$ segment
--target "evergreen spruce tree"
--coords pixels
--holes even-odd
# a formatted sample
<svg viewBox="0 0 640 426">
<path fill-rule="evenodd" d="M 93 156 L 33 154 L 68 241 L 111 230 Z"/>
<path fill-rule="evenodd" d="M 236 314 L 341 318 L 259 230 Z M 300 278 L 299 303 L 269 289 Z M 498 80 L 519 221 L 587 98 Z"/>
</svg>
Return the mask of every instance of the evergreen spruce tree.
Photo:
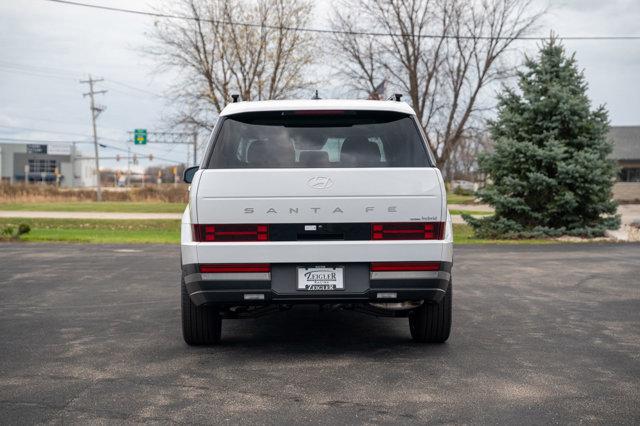
<svg viewBox="0 0 640 426">
<path fill-rule="evenodd" d="M 604 105 L 592 110 L 583 73 L 578 70 L 574 55 L 568 56 L 556 37 L 543 42 L 537 59 L 525 58 L 525 67 L 519 74 L 519 90 L 504 88 L 498 99 L 498 118 L 488 124 L 496 147 L 494 151 L 480 158 L 480 169 L 489 176 L 489 184 L 478 193 L 479 198 L 495 208 L 495 215 L 477 220 L 465 214 L 465 219 L 474 229 L 478 237 L 528 238 L 532 237 L 568 235 L 589 237 L 600 236 L 608 229 L 618 229 L 620 221 L 616 213 L 616 203 L 612 201 L 612 188 L 617 170 L 615 163 L 607 157 L 613 148 L 607 139 L 608 115 Z"/>
</svg>

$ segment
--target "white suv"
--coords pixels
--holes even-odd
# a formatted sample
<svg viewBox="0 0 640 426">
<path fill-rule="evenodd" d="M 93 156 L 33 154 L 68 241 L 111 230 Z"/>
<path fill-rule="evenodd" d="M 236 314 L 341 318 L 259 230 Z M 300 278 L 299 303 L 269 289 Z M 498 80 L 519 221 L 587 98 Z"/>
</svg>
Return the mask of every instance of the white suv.
<svg viewBox="0 0 640 426">
<path fill-rule="evenodd" d="M 306 303 L 358 310 L 381 316 L 408 317 L 412 339 L 421 342 L 445 342 L 450 334 L 452 310 L 452 228 L 443 180 L 429 151 L 413 109 L 400 101 L 305 100 L 230 103 L 221 113 L 200 166 L 187 169 L 183 180 L 191 183 L 189 204 L 184 213 L 181 230 L 183 335 L 187 344 L 214 344 L 220 341 L 222 319 L 252 317 Z"/>
</svg>

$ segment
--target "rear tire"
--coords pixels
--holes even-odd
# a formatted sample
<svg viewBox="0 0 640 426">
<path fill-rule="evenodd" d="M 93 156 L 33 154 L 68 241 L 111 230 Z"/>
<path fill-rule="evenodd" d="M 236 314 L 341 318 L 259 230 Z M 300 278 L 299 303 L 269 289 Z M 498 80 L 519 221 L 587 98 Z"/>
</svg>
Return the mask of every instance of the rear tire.
<svg viewBox="0 0 640 426">
<path fill-rule="evenodd" d="M 218 309 L 213 306 L 196 306 L 191 300 L 187 291 L 183 276 L 181 282 L 181 302 L 182 324 L 183 337 L 185 342 L 190 345 L 214 345 L 220 343 L 221 333 L 221 324 L 222 320 Z"/>
<path fill-rule="evenodd" d="M 424 343 L 444 343 L 449 337 L 451 328 L 452 316 L 452 281 L 450 281 L 448 288 L 442 300 L 438 303 L 425 303 L 409 314 L 409 323 L 411 335 L 414 341 Z"/>
</svg>

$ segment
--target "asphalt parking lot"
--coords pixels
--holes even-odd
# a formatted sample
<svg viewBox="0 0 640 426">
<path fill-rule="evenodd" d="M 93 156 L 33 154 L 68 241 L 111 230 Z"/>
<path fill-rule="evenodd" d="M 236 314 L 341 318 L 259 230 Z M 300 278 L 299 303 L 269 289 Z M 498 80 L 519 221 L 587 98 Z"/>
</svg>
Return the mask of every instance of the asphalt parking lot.
<svg viewBox="0 0 640 426">
<path fill-rule="evenodd" d="M 199 423 L 422 423 L 427 422 L 536 424 L 589 422 L 637 424 L 640 420 L 640 245 L 463 246 L 455 249 L 454 325 L 451 339 L 445 345 L 420 345 L 411 343 L 406 319 L 376 318 L 353 312 L 320 312 L 311 306 L 252 320 L 229 320 L 223 323 L 223 343 L 220 347 L 190 348 L 183 343 L 180 332 L 178 247 L 171 246 L 131 246 L 0 244 L 0 418 L 2 423 L 172 422 Z"/>
</svg>

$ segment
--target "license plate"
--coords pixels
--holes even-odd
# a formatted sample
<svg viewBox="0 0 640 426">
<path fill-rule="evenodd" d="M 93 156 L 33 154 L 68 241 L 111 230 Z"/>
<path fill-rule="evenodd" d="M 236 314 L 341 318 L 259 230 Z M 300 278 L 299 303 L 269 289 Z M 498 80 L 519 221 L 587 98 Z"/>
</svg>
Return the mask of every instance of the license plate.
<svg viewBox="0 0 640 426">
<path fill-rule="evenodd" d="M 343 290 L 344 288 L 343 272 L 344 268 L 340 267 L 313 266 L 315 267 L 298 267 L 298 290 L 317 291 L 322 291 Z"/>
</svg>

